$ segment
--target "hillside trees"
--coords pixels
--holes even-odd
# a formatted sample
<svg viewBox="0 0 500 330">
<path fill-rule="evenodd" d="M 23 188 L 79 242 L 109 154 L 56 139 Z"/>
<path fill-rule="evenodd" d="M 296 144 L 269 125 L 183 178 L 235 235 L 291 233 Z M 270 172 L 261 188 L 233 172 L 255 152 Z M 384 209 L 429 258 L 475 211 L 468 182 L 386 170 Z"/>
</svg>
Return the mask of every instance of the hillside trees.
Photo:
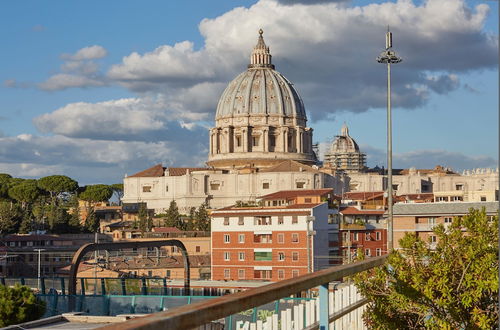
<svg viewBox="0 0 500 330">
<path fill-rule="evenodd" d="M 407 234 L 400 242 L 400 249 L 394 251 L 389 255 L 386 265 L 358 275 L 355 279 L 358 289 L 370 301 L 364 314 L 365 322 L 369 328 L 386 329 L 493 329 L 498 323 L 498 310 L 497 300 L 499 292 L 498 273 L 498 217 L 488 217 L 484 210 L 471 210 L 469 214 L 461 218 L 454 218 L 452 223 L 446 228 L 441 224 L 433 230 L 438 239 L 435 249 L 430 249 L 429 244 L 413 234 Z"/>
</svg>

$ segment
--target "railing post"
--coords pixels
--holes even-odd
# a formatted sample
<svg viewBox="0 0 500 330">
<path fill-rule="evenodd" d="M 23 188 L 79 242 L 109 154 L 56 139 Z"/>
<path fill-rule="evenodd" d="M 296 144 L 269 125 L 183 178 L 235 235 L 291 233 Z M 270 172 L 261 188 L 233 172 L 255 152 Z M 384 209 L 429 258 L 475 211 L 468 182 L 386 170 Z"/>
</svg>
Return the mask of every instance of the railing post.
<svg viewBox="0 0 500 330">
<path fill-rule="evenodd" d="M 106 290 L 105 279 L 103 278 L 100 279 L 101 283 L 101 295 L 105 295 L 107 294 Z"/>
<path fill-rule="evenodd" d="M 167 295 L 167 279 L 165 278 L 163 278 L 163 284 L 162 291 L 162 295 Z"/>
<path fill-rule="evenodd" d="M 322 330 L 328 330 L 329 328 L 329 296 L 328 298 L 329 290 L 329 282 L 319 286 L 319 329 Z"/>
<path fill-rule="evenodd" d="M 44 294 L 46 293 L 45 279 L 43 276 L 41 279 L 41 293 Z"/>
<path fill-rule="evenodd" d="M 144 278 L 141 278 L 141 286 L 142 284 L 141 290 L 141 294 L 144 295 L 148 295 L 147 288 L 146 278 L 142 277 Z"/>
<path fill-rule="evenodd" d="M 80 280 L 81 285 L 81 289 L 80 293 L 83 297 L 86 293 L 85 292 L 85 280 L 86 279 L 82 278 Z"/>
<path fill-rule="evenodd" d="M 0 280 L 2 285 L 5 286 L 5 277 L 1 277 Z"/>
<path fill-rule="evenodd" d="M 20 279 L 20 281 L 21 285 L 25 285 L 25 280 L 22 276 Z"/>
<path fill-rule="evenodd" d="M 65 295 L 66 293 L 65 286 L 65 282 L 63 277 L 58 278 L 60 279 L 61 291 L 62 295 Z"/>
<path fill-rule="evenodd" d="M 121 278 L 121 285 L 122 291 L 122 295 L 126 295 L 127 294 L 126 291 L 126 283 L 125 278 Z"/>
</svg>

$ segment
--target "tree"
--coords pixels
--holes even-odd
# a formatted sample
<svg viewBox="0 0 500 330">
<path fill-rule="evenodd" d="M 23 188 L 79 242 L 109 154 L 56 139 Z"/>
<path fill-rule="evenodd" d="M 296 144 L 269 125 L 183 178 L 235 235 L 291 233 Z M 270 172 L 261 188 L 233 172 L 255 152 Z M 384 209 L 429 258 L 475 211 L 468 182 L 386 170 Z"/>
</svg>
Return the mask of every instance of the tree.
<svg viewBox="0 0 500 330">
<path fill-rule="evenodd" d="M 0 198 L 3 199 L 9 199 L 8 192 L 10 185 L 10 181 L 12 178 L 12 176 L 8 174 L 2 173 L 0 173 Z"/>
<path fill-rule="evenodd" d="M 122 183 L 119 183 L 115 184 L 109 185 L 112 190 L 114 195 L 116 196 L 120 206 L 121 204 L 121 200 L 124 194 L 124 187 Z"/>
<path fill-rule="evenodd" d="M 462 218 L 455 218 L 447 229 L 442 224 L 433 229 L 438 241 L 434 250 L 428 244 L 414 234 L 407 234 L 400 242 L 401 249 L 393 251 L 389 256 L 386 265 L 355 276 L 356 284 L 361 293 L 370 300 L 364 316 L 365 322 L 369 328 L 386 329 L 443 329 L 493 329 L 498 323 L 498 311 L 497 299 L 499 290 L 498 277 L 498 217 L 488 218 L 484 210 L 472 210 Z"/>
<path fill-rule="evenodd" d="M 167 227 L 177 227 L 177 229 L 179 225 L 182 221 L 181 216 L 179 212 L 178 207 L 175 201 L 176 200 L 172 200 L 166 213 L 165 218 L 164 225 Z"/>
<path fill-rule="evenodd" d="M 54 175 L 41 178 L 37 181 L 38 187 L 50 193 L 51 205 L 56 205 L 58 200 L 63 193 L 70 194 L 75 192 L 78 188 L 78 183 L 74 180 L 66 176 L 62 175 Z"/>
<path fill-rule="evenodd" d="M 1 285 L 0 286 L 0 327 L 5 327 L 11 325 L 30 321 L 38 319 L 45 313 L 45 302 L 37 298 L 27 286 L 22 286 L 16 283 L 16 286 L 11 288 Z"/>
<path fill-rule="evenodd" d="M 22 211 L 17 204 L 15 204 L 5 201 L 0 201 L 0 231 L 2 234 L 11 233 L 15 233 L 20 224 L 22 217 Z"/>
<path fill-rule="evenodd" d="M 148 228 L 148 212 L 147 208 L 146 203 L 141 203 L 138 210 L 138 216 L 139 222 L 138 226 L 140 231 L 141 231 L 142 237 L 144 234 L 144 232 L 146 232 Z"/>
<path fill-rule="evenodd" d="M 88 231 L 93 232 L 98 231 L 99 227 L 99 222 L 95 214 L 94 207 L 94 203 L 107 201 L 112 197 L 112 192 L 111 188 L 107 185 L 101 184 L 96 185 L 91 185 L 84 187 L 83 191 L 79 195 L 80 199 L 86 202 L 86 211 L 85 226 Z"/>
<path fill-rule="evenodd" d="M 196 222 L 196 229 L 200 231 L 210 231 L 211 226 L 210 223 L 210 218 L 208 212 L 206 208 L 206 204 L 202 204 L 198 209 L 195 214 Z"/>
<path fill-rule="evenodd" d="M 8 191 L 9 196 L 13 199 L 21 203 L 21 207 L 25 210 L 39 197 L 40 191 L 37 185 L 37 180 L 22 180 L 22 181 L 12 186 Z"/>
</svg>

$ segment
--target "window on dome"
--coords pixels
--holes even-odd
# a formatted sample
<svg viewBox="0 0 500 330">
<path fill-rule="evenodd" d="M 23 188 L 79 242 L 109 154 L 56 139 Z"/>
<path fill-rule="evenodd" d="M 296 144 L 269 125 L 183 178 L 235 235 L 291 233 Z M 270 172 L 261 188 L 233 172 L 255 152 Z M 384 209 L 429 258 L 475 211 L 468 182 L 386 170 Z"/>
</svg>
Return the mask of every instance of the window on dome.
<svg viewBox="0 0 500 330">
<path fill-rule="evenodd" d="M 269 143 L 270 147 L 275 147 L 276 143 L 276 136 L 272 135 L 270 135 L 269 138 Z"/>
<path fill-rule="evenodd" d="M 259 137 L 257 136 L 252 136 L 252 146 L 259 146 Z"/>
<path fill-rule="evenodd" d="M 236 145 L 237 147 L 241 147 L 241 136 L 237 135 L 236 138 Z"/>
</svg>

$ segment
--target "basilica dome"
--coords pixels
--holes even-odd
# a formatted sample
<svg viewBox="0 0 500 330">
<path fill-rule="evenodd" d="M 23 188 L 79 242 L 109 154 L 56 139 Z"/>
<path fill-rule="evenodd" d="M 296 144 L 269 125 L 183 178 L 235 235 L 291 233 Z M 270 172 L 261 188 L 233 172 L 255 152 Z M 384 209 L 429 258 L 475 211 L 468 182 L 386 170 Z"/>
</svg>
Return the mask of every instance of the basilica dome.
<svg viewBox="0 0 500 330">
<path fill-rule="evenodd" d="M 272 166 L 284 160 L 294 160 L 309 164 L 315 163 L 316 158 L 312 148 L 312 129 L 306 126 L 307 119 L 303 102 L 292 83 L 280 73 L 275 70 L 269 48 L 264 42 L 263 31 L 259 30 L 258 41 L 251 54 L 248 68 L 229 83 L 219 99 L 215 118 L 216 126 L 210 130 L 210 147 L 208 165 L 219 168 L 266 167 Z"/>
</svg>

